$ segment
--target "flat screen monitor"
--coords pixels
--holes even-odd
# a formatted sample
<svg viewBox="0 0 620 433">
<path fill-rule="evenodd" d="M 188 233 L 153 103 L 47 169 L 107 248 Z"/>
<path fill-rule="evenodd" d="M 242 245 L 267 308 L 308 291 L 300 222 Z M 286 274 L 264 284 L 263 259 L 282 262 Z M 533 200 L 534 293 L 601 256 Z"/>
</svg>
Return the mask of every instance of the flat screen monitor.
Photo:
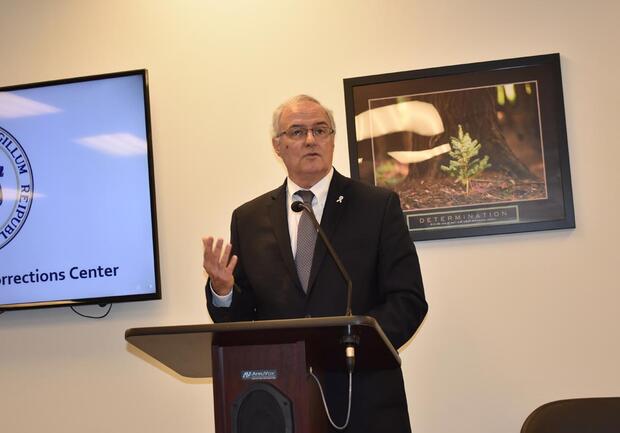
<svg viewBox="0 0 620 433">
<path fill-rule="evenodd" d="M 0 88 L 0 310 L 160 299 L 156 214 L 147 74 L 146 69 Z"/>
</svg>

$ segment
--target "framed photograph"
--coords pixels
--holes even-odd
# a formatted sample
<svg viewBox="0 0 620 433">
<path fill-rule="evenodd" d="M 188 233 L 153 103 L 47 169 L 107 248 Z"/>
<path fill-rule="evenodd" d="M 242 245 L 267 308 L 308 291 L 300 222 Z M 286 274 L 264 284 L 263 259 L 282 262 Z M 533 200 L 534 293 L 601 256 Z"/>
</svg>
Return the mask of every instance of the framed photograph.
<svg viewBox="0 0 620 433">
<path fill-rule="evenodd" d="M 351 176 L 367 183 L 387 188 L 398 193 L 411 235 L 414 240 L 423 240 L 570 228 L 575 226 L 559 53 L 345 79 L 344 83 Z"/>
</svg>

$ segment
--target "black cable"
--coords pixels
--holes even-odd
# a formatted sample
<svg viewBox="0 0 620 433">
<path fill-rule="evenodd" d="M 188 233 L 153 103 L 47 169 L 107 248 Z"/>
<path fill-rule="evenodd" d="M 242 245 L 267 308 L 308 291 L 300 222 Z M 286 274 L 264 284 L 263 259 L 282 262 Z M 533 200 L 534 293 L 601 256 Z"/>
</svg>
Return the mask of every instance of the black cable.
<svg viewBox="0 0 620 433">
<path fill-rule="evenodd" d="M 100 319 L 106 317 L 110 312 L 113 304 L 111 303 L 110 302 L 108 309 L 103 315 L 99 316 L 92 316 L 83 314 L 77 311 L 74 306 L 70 306 L 71 309 L 78 315 L 87 318 L 96 319 Z M 100 305 L 102 308 L 106 305 Z"/>
</svg>

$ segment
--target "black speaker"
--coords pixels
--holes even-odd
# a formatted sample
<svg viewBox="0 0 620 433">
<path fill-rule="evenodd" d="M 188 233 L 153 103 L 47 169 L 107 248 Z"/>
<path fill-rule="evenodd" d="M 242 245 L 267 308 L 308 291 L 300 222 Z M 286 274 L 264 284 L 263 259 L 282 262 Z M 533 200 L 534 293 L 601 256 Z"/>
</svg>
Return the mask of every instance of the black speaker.
<svg viewBox="0 0 620 433">
<path fill-rule="evenodd" d="M 294 433 L 293 414 L 291 401 L 276 388 L 268 383 L 261 382 L 257 382 L 252 384 L 241 394 L 234 401 L 232 407 L 232 433 Z"/>
</svg>

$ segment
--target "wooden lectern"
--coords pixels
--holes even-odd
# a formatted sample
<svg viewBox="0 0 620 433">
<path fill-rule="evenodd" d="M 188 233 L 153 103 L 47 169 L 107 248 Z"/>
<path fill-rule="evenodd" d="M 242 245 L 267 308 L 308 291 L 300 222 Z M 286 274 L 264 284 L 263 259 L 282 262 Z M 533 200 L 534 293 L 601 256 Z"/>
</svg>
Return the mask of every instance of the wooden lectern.
<svg viewBox="0 0 620 433">
<path fill-rule="evenodd" d="M 358 338 L 355 371 L 398 368 L 400 364 L 399 356 L 375 320 L 366 316 L 344 316 L 336 317 L 222 323 L 207 325 L 171 326 L 127 329 L 125 339 L 131 344 L 183 376 L 190 377 L 213 377 L 216 433 L 243 433 L 247 431 L 261 431 L 258 427 L 267 418 L 273 418 L 271 411 L 275 410 L 283 416 L 276 430 L 293 433 L 319 433 L 328 431 L 328 422 L 317 385 L 309 375 L 309 367 L 319 376 L 326 371 L 346 371 L 343 337 L 351 333 Z M 355 372 L 352 383 L 355 388 Z"/>
</svg>

